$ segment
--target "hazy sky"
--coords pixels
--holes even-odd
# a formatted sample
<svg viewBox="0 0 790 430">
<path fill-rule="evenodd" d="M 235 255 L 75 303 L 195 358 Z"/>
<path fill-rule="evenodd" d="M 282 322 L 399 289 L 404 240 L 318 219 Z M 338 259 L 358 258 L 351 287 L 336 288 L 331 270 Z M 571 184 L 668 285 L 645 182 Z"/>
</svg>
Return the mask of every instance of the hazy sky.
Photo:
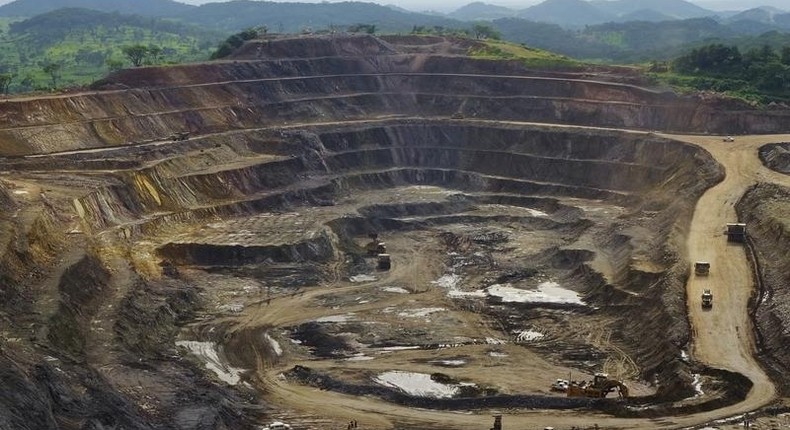
<svg viewBox="0 0 790 430">
<path fill-rule="evenodd" d="M 773 6 L 790 12 L 790 2 L 786 0 L 690 0 L 691 2 L 712 10 L 744 10 L 760 6 Z M 450 11 L 476 0 L 375 0 L 374 2 L 382 4 L 389 4 L 416 11 L 432 10 L 441 11 Z M 480 0 L 486 3 L 520 9 L 542 2 L 544 0 Z M 229 0 L 175 0 L 184 3 L 197 5 L 212 2 L 220 2 Z M 327 1 L 334 2 L 343 0 L 287 0 L 291 1 L 303 1 L 312 2 Z M 0 0 L 0 5 L 12 2 L 14 0 Z M 372 0 L 357 0 L 361 1 L 374 1 Z"/>
<path fill-rule="evenodd" d="M 544 0 L 357 0 L 361 1 L 370 1 L 382 4 L 390 4 L 408 9 L 417 11 L 426 10 L 452 11 L 473 1 L 481 1 L 485 3 L 515 8 L 524 8 L 541 2 Z M 687 0 L 700 6 L 714 10 L 744 10 L 761 6 L 771 6 L 790 11 L 790 2 L 786 0 Z M 229 0 L 175 0 L 184 3 L 199 5 L 205 3 Z M 288 0 L 286 1 L 319 2 L 324 0 Z M 332 2 L 344 0 L 328 0 Z"/>
</svg>

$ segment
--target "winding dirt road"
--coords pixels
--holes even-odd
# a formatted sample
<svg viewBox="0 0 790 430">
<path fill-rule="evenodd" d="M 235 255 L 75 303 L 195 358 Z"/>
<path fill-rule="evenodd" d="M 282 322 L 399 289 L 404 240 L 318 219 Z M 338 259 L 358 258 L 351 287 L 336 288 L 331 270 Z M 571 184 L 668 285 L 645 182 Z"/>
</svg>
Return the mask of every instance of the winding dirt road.
<svg viewBox="0 0 790 430">
<path fill-rule="evenodd" d="M 738 372 L 748 377 L 755 384 L 745 401 L 724 410 L 748 411 L 766 404 L 776 396 L 775 387 L 754 357 L 755 348 L 754 331 L 747 311 L 748 301 L 755 292 L 752 272 L 743 245 L 728 242 L 724 234 L 726 222 L 738 222 L 734 206 L 748 188 L 757 182 L 771 182 L 790 187 L 790 177 L 770 170 L 763 166 L 758 157 L 758 148 L 767 143 L 787 141 L 790 136 L 751 136 L 738 138 L 736 142 L 723 142 L 720 137 L 700 136 L 667 136 L 675 139 L 696 144 L 710 152 L 726 169 L 726 179 L 702 195 L 696 206 L 688 239 L 688 261 L 702 260 L 711 262 L 710 276 L 691 276 L 687 284 L 689 315 L 694 337 L 692 354 L 694 358 L 711 366 Z M 701 295 L 704 289 L 711 289 L 714 295 L 713 309 L 703 310 L 701 306 Z"/>
</svg>

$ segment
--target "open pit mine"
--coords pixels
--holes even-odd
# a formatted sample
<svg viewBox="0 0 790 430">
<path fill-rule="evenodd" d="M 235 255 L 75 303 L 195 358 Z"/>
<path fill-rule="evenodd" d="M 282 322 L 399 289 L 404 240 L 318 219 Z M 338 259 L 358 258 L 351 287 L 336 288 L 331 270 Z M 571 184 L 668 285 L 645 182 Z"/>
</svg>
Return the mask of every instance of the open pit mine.
<svg viewBox="0 0 790 430">
<path fill-rule="evenodd" d="M 0 109 L 0 429 L 471 429 L 629 429 L 728 428 L 748 419 L 767 428 L 789 428 L 790 351 L 790 134 L 790 108 L 759 107 L 713 95 L 681 95 L 653 88 L 631 69 L 612 67 L 540 70 L 512 61 L 473 58 L 466 53 L 479 42 L 434 37 L 333 35 L 276 37 L 248 41 L 229 59 L 199 64 L 138 68 L 116 72 L 83 91 L 2 99 Z"/>
</svg>

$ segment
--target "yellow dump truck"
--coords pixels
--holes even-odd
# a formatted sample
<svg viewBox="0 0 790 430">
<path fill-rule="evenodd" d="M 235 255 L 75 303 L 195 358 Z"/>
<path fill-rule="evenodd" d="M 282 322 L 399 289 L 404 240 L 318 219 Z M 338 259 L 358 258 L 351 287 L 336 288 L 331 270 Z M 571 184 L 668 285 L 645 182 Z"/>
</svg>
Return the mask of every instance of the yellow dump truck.
<svg viewBox="0 0 790 430">
<path fill-rule="evenodd" d="M 703 261 L 699 261 L 694 263 L 694 270 L 696 275 L 705 276 L 709 275 L 710 269 L 710 263 L 708 262 Z"/>
<path fill-rule="evenodd" d="M 702 301 L 702 307 L 705 308 L 711 308 L 712 306 L 713 297 L 712 293 L 710 289 L 705 289 L 703 292 L 701 297 Z"/>
</svg>

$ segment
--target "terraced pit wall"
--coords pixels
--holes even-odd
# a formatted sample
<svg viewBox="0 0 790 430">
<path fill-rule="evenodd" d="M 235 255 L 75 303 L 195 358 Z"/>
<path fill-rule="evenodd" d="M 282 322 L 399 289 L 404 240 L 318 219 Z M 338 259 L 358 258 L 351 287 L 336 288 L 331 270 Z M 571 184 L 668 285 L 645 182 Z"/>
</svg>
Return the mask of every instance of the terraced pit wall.
<svg viewBox="0 0 790 430">
<path fill-rule="evenodd" d="M 758 110 L 731 100 L 680 96 L 602 80 L 583 79 L 585 75 L 533 74 L 520 63 L 471 59 L 467 57 L 400 53 L 395 46 L 388 49 L 380 48 L 384 42 L 369 36 L 328 41 L 309 58 L 259 58 L 194 65 L 143 68 L 121 71 L 96 84 L 94 88 L 115 90 L 27 100 L 11 100 L 4 102 L 0 140 L 4 142 L 2 155 L 24 155 L 114 145 L 126 145 L 166 138 L 176 131 L 189 131 L 197 135 L 307 119 L 316 122 L 362 120 L 383 115 L 422 116 L 449 116 L 457 112 L 474 118 L 516 121 L 550 122 L 682 132 L 741 133 L 766 133 L 779 131 L 787 121 L 787 112 Z M 243 52 L 271 43 L 284 52 L 302 52 L 304 39 L 271 42 L 254 41 Z M 343 46 L 363 43 L 357 56 L 343 55 Z"/>
<path fill-rule="evenodd" d="M 739 219 L 747 224 L 749 243 L 753 249 L 757 264 L 758 275 L 762 283 L 763 294 L 755 297 L 753 305 L 756 318 L 756 324 L 763 351 L 762 358 L 772 376 L 778 381 L 777 386 L 785 396 L 790 393 L 790 322 L 790 273 L 787 269 L 790 258 L 790 222 L 787 216 L 790 211 L 790 189 L 773 184 L 760 183 L 750 188 L 736 206 Z"/>
</svg>

